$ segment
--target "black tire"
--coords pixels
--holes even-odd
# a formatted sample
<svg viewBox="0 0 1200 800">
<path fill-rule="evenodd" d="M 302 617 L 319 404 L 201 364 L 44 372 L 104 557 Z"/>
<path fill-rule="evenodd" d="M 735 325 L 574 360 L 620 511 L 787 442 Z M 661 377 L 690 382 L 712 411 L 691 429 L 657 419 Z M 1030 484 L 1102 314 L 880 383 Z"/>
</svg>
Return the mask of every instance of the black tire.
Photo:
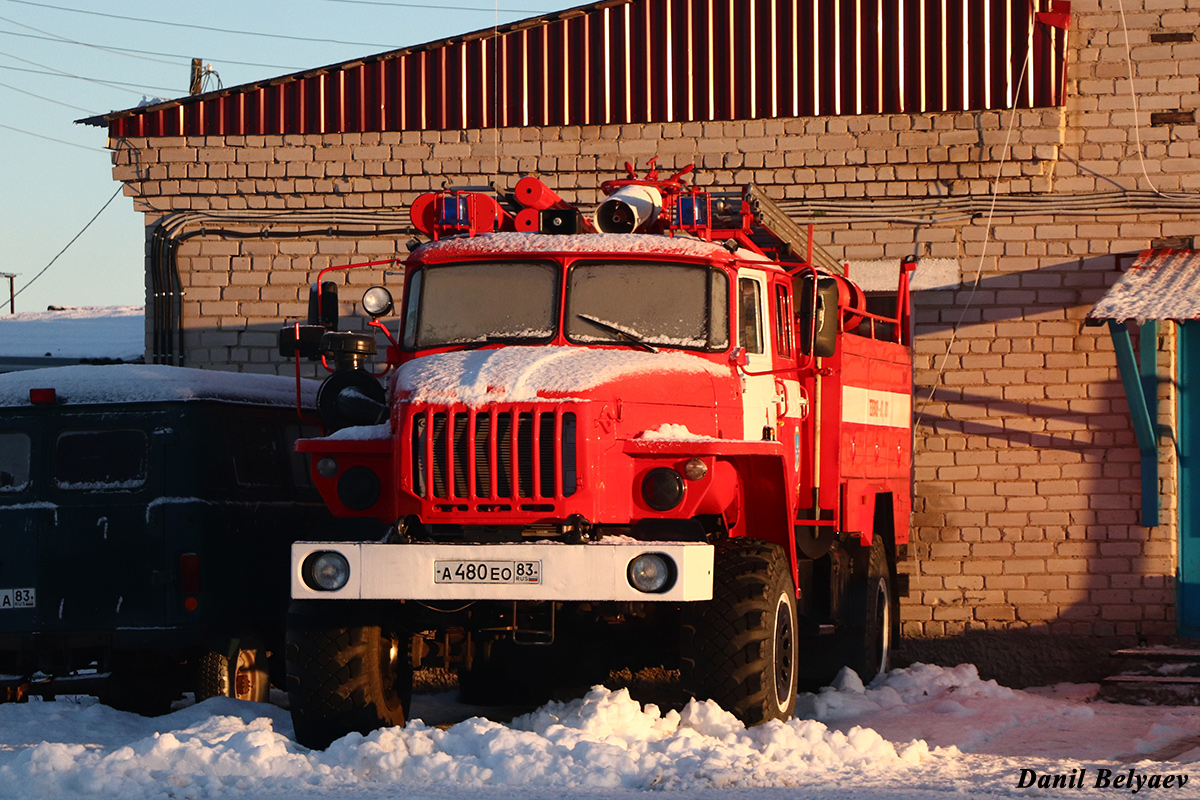
<svg viewBox="0 0 1200 800">
<path fill-rule="evenodd" d="M 197 660 L 195 671 L 195 698 L 197 702 L 213 697 L 229 697 L 252 702 L 268 702 L 270 683 L 267 665 L 268 655 L 260 641 L 251 637 L 243 637 L 231 641 L 224 650 L 204 652 Z"/>
<path fill-rule="evenodd" d="M 350 732 L 368 733 L 376 728 L 405 725 L 411 699 L 413 680 L 408 636 L 394 634 L 377 624 L 337 625 L 327 620 L 331 617 L 352 619 L 357 611 L 348 604 L 339 604 L 345 608 L 340 614 L 313 613 L 300 610 L 289 614 L 286 649 L 287 682 L 292 717 L 297 741 L 310 748 L 321 749 Z"/>
<path fill-rule="evenodd" d="M 847 632 L 847 652 L 846 665 L 855 670 L 864 683 L 868 683 L 877 675 L 890 669 L 891 646 L 895 620 L 895 593 L 885 545 L 881 536 L 875 535 L 867 560 L 866 580 L 853 586 L 850 593 L 849 615 L 850 623 Z"/>
<path fill-rule="evenodd" d="M 713 600 L 690 605 L 685 610 L 681 648 L 681 684 L 686 696 L 713 700 L 749 726 L 773 719 L 788 720 L 794 715 L 797 687 L 797 614 L 794 584 L 787 555 L 779 545 L 753 539 L 737 538 L 718 543 L 715 554 Z"/>
</svg>

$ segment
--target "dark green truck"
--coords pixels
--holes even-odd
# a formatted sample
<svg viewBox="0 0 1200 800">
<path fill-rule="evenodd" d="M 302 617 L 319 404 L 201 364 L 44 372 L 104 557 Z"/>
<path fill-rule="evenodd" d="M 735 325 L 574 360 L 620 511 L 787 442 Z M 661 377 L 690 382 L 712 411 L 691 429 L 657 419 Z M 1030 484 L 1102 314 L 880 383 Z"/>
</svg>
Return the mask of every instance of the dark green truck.
<svg viewBox="0 0 1200 800">
<path fill-rule="evenodd" d="M 298 417 L 295 379 L 156 366 L 120 365 L 52 368 L 0 375 L 0 670 L 0 699 L 18 700 L 30 694 L 91 693 L 117 707 L 148 713 L 162 712 L 186 690 L 201 698 L 220 695 L 265 701 L 272 669 L 281 650 L 288 595 L 289 543 L 307 536 L 330 516 L 310 482 L 307 465 L 292 447 L 297 437 L 319 435 L 319 429 Z M 311 405 L 316 383 L 305 381 L 303 404 Z"/>
</svg>

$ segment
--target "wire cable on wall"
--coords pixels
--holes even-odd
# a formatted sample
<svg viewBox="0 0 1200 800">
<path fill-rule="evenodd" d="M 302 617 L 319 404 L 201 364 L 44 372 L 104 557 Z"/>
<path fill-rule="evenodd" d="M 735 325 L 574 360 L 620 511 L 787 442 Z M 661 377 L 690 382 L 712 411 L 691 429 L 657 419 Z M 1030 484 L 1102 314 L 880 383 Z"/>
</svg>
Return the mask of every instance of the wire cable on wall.
<svg viewBox="0 0 1200 800">
<path fill-rule="evenodd" d="M 998 196 L 998 188 L 1010 151 L 1011 139 L 1015 126 L 1017 115 L 1015 98 L 1010 107 L 1010 119 L 1001 156 L 991 188 L 991 201 L 988 208 L 983 239 L 976 271 L 966 302 L 962 304 L 961 310 L 957 321 L 953 327 L 939 366 L 931 382 L 928 395 L 923 403 L 915 409 L 917 416 L 931 403 L 945 371 L 952 350 L 957 341 L 957 335 L 972 304 L 979 286 L 985 261 L 988 243 L 991 235 Z M 1029 33 L 1027 54 L 1018 78 L 1014 98 L 1020 95 L 1020 89 L 1026 77 L 1033 48 L 1033 28 L 1031 23 Z"/>
<path fill-rule="evenodd" d="M 1137 91 L 1134 82 L 1134 74 L 1128 30 L 1123 0 L 1118 0 L 1118 5 L 1124 36 L 1124 43 L 1131 99 L 1133 107 L 1134 121 L 1134 131 L 1138 157 L 1143 176 L 1151 190 L 1157 194 L 1161 194 L 1155 186 L 1148 173 L 1146 167 L 1140 131 L 1140 115 Z"/>
<path fill-rule="evenodd" d="M 411 226 L 407 210 L 391 211 L 377 209 L 215 210 L 204 211 L 178 211 L 167 214 L 152 231 L 147 263 L 152 301 L 148 309 L 151 325 L 151 363 L 184 365 L 182 310 L 184 291 L 178 268 L 178 250 L 182 243 L 194 237 L 203 236 L 250 240 L 347 237 L 356 238 L 411 235 L 418 232 Z"/>
</svg>

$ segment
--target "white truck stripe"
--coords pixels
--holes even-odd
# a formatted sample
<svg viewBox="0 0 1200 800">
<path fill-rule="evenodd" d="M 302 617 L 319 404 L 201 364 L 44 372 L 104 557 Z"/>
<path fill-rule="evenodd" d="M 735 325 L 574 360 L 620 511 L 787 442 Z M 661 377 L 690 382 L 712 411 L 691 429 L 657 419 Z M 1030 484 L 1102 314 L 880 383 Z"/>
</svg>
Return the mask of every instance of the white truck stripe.
<svg viewBox="0 0 1200 800">
<path fill-rule="evenodd" d="M 850 423 L 909 429 L 911 423 L 911 396 L 904 393 L 844 385 L 842 395 L 842 422 Z"/>
</svg>

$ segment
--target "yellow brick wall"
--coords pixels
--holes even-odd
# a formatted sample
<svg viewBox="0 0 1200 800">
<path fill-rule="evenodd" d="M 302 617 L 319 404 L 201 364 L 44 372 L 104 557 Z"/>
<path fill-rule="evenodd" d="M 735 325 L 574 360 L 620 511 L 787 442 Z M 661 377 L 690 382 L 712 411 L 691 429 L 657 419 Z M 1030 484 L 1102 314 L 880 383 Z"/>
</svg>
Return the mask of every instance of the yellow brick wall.
<svg viewBox="0 0 1200 800">
<path fill-rule="evenodd" d="M 512 187 L 518 177 L 534 173 L 567 198 L 585 205 L 597 202 L 599 184 L 656 155 L 664 172 L 696 164 L 695 182 L 718 187 L 754 182 L 782 201 L 839 203 L 837 212 L 814 217 L 818 242 L 842 260 L 898 258 L 908 255 L 959 260 L 963 286 L 920 293 L 916 300 L 916 492 L 911 594 L 903 606 L 903 625 L 910 636 L 946 636 L 972 629 L 1151 638 L 1173 634 L 1175 552 L 1173 450 L 1162 441 L 1164 525 L 1140 527 L 1138 454 L 1108 332 L 1083 325 L 1083 317 L 1138 252 L 1159 238 L 1198 234 L 1194 213 L 1152 207 L 1160 194 L 1200 189 L 1200 134 L 1195 123 L 1151 126 L 1151 112 L 1194 111 L 1200 103 L 1200 43 L 1154 44 L 1151 34 L 1196 30 L 1200 11 L 1179 11 L 1177 2 L 1124 0 L 1139 110 L 1135 129 L 1123 25 L 1112 2 L 1074 0 L 1065 108 L 1024 111 L 397 133 L 137 139 L 114 141 L 114 174 L 151 226 L 177 212 L 337 212 L 342 225 L 363 230 L 362 238 L 335 238 L 302 221 L 228 223 L 310 233 L 298 238 L 231 239 L 212 233 L 189 237 L 180 247 L 185 364 L 210 368 L 288 372 L 275 352 L 275 331 L 282 323 L 305 315 L 308 284 L 324 266 L 403 256 L 405 236 L 372 237 L 380 213 L 397 220 L 415 196 L 445 183 Z M 873 217 L 881 204 L 938 198 L 979 200 L 974 212 L 958 216 L 896 211 L 888 221 Z M 339 275 L 344 316 L 354 316 L 362 289 L 385 276 L 378 270 L 366 275 Z M 1054 200 L 1035 212 L 986 214 L 993 191 L 1004 197 Z M 1123 190 L 1144 191 L 1142 207 L 1127 199 L 1104 211 L 1092 195 Z M 1160 350 L 1162 375 L 1172 375 L 1173 331 L 1165 325 Z M 1168 380 L 1160 422 L 1172 425 Z"/>
</svg>

